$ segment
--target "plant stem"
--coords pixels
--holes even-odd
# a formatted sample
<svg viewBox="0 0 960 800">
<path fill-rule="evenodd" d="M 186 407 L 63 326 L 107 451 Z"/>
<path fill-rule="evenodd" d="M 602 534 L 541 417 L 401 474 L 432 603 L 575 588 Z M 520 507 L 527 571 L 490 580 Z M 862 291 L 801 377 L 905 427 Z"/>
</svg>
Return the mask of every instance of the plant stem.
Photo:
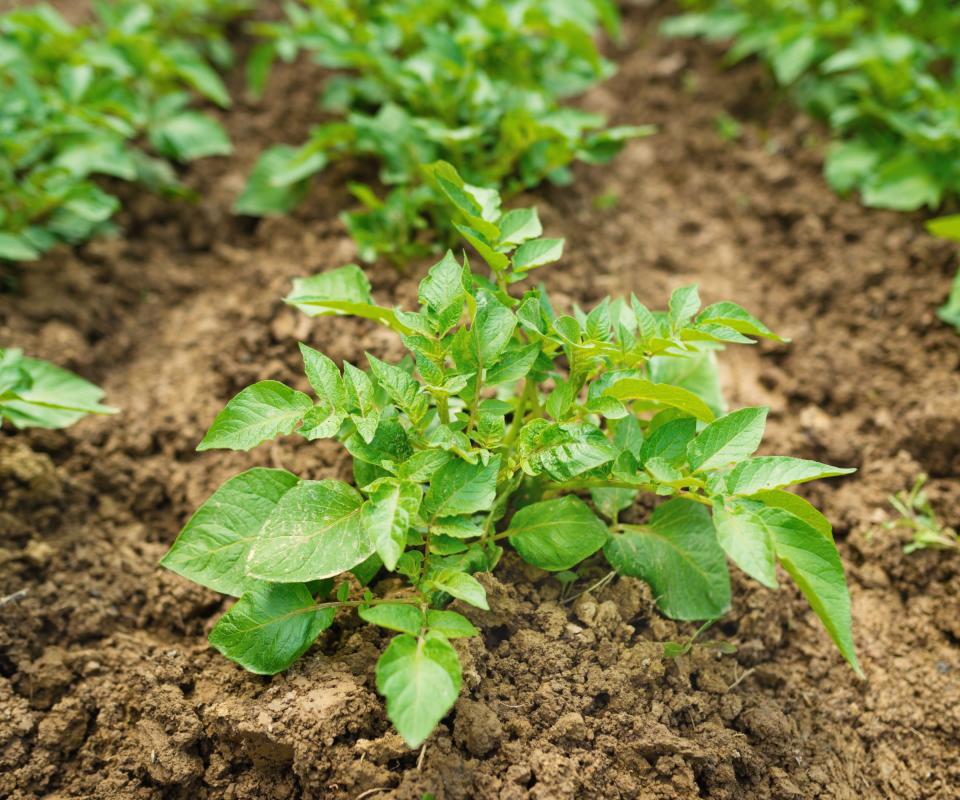
<svg viewBox="0 0 960 800">
<path fill-rule="evenodd" d="M 524 378 L 524 388 L 519 400 L 511 425 L 503 441 L 503 446 L 505 449 L 505 456 L 509 456 L 509 450 L 518 435 L 523 423 L 527 408 L 531 400 L 535 400 L 536 392 L 536 384 L 528 378 Z"/>
<path fill-rule="evenodd" d="M 385 603 L 406 604 L 423 604 L 423 598 L 419 597 L 411 597 L 407 598 L 377 598 L 367 601 L 331 601 L 314 604 L 309 610 L 320 610 L 330 608 L 353 608 L 361 606 L 377 605 Z"/>
<path fill-rule="evenodd" d="M 440 421 L 443 425 L 448 425 L 450 422 L 448 399 L 446 395 L 435 395 L 436 405 Z"/>
</svg>

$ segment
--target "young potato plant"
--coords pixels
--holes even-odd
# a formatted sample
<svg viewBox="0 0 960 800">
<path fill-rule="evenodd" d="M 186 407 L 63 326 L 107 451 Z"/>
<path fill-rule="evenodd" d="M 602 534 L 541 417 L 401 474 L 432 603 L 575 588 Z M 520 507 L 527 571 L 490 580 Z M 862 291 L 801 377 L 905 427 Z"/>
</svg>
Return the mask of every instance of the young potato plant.
<svg viewBox="0 0 960 800">
<path fill-rule="evenodd" d="M 311 178 L 333 161 L 352 157 L 375 158 L 386 195 L 363 183 L 350 187 L 364 209 L 343 215 L 365 261 L 382 254 L 399 263 L 437 249 L 450 238 L 441 196 L 424 185 L 419 165 L 445 158 L 473 183 L 498 187 L 508 195 L 547 180 L 562 184 L 570 180 L 569 166 L 575 159 L 597 164 L 611 159 L 627 139 L 648 133 L 651 129 L 631 126 L 608 128 L 603 116 L 562 105 L 563 99 L 583 91 L 613 73 L 613 65 L 601 57 L 594 41 L 602 23 L 613 36 L 618 34 L 618 15 L 611 0 L 398 0 L 313 0 L 286 4 L 287 21 L 254 26 L 264 40 L 249 63 L 252 83 L 260 89 L 276 56 L 288 61 L 304 50 L 337 74 L 326 81 L 320 104 L 336 117 L 312 130 L 309 140 L 300 146 L 281 145 L 264 151 L 234 209 L 239 213 L 261 216 L 288 212 L 306 196 Z"/>
<path fill-rule="evenodd" d="M 0 260 L 31 261 L 60 242 L 78 243 L 109 230 L 120 202 L 97 182 L 98 175 L 140 182 L 160 191 L 182 191 L 170 162 L 230 153 L 231 145 L 222 127 L 210 116 L 190 107 L 196 94 L 227 108 L 229 95 L 209 60 L 223 66 L 230 53 L 219 30 L 249 6 L 246 0 L 229 0 L 125 2 L 96 4 L 97 18 L 89 25 L 74 27 L 47 5 L 0 14 Z"/>
<path fill-rule="evenodd" d="M 103 390 L 69 371 L 42 360 L 26 357 L 19 349 L 0 348 L 0 421 L 7 419 L 18 429 L 33 427 L 53 429 L 65 428 L 89 414 L 112 414 L 118 411 L 99 402 L 104 395 Z"/>
<path fill-rule="evenodd" d="M 663 613 L 680 620 L 713 620 L 727 613 L 732 599 L 727 559 L 767 587 L 778 587 L 777 563 L 798 583 L 841 652 L 858 673 L 844 573 L 827 519 L 786 486 L 853 471 L 787 456 L 756 456 L 768 409 L 756 406 L 718 415 L 707 355 L 717 346 L 779 338 L 739 305 L 724 301 L 701 309 L 695 286 L 674 291 L 667 312 L 652 312 L 635 297 L 604 300 L 588 312 L 555 310 L 544 288 L 517 288 L 535 269 L 560 260 L 563 240 L 544 238 L 535 208 L 501 211 L 498 193 L 466 184 L 449 165 L 440 163 L 427 170 L 452 209 L 451 218 L 491 269 L 487 277 L 449 252 L 431 268 L 419 286 L 419 307 L 411 311 L 377 305 L 363 272 L 353 264 L 296 281 L 288 302 L 311 315 L 351 315 L 371 319 L 397 333 L 409 354 L 397 364 L 366 354 L 367 367 L 336 363 L 303 343 L 300 347 L 314 397 L 276 381 L 261 381 L 239 392 L 218 415 L 197 449 L 246 449 L 291 432 L 310 440 L 335 437 L 352 456 L 354 481 L 307 480 L 280 469 L 254 468 L 228 481 L 194 515 L 161 563 L 203 586 L 241 598 L 210 631 L 212 646 L 251 671 L 268 674 L 288 668 L 345 607 L 371 623 L 396 632 L 377 664 L 376 681 L 391 720 L 411 748 L 421 744 L 458 697 L 462 674 L 451 639 L 478 633 L 465 616 L 446 607 L 451 600 L 486 610 L 488 599 L 475 573 L 493 571 L 507 546 L 534 567 L 561 574 L 590 558 L 604 558 L 617 573 L 648 581 Z M 641 496 L 660 501 L 644 521 L 619 519 Z M 404 589 L 391 580 L 382 595 L 369 588 L 383 570 L 405 579 Z M 350 590 L 351 571 L 364 589 Z"/>
<path fill-rule="evenodd" d="M 956 57 L 960 51 L 960 16 L 952 0 L 685 0 L 691 13 L 668 21 L 663 28 L 670 34 L 732 41 L 728 61 L 735 62 L 754 54 L 769 66 L 778 84 L 789 88 L 802 107 L 829 123 L 836 139 L 826 156 L 825 175 L 831 186 L 840 193 L 859 190 L 864 205 L 904 210 L 938 206 L 960 189 L 960 70 Z"/>
</svg>

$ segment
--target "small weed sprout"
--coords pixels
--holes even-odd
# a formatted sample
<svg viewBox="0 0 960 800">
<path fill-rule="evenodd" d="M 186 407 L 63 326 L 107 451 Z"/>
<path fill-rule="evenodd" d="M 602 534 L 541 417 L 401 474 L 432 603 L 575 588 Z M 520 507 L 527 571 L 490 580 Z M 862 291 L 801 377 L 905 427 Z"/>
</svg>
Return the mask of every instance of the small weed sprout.
<svg viewBox="0 0 960 800">
<path fill-rule="evenodd" d="M 924 486 L 928 478 L 926 474 L 920 473 L 909 491 L 901 491 L 890 497 L 889 501 L 901 517 L 886 522 L 884 527 L 888 530 L 904 528 L 912 531 L 912 539 L 904 545 L 904 552 L 908 554 L 922 549 L 949 550 L 960 551 L 960 539 L 954 529 L 941 523 L 931 505 Z"/>
</svg>

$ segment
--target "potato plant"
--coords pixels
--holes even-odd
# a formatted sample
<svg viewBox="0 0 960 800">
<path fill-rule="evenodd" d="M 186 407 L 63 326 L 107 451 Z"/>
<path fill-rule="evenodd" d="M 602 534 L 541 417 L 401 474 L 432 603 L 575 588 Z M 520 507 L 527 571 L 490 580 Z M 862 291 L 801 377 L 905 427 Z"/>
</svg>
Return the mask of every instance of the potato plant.
<svg viewBox="0 0 960 800">
<path fill-rule="evenodd" d="M 569 165 L 576 160 L 599 164 L 613 157 L 626 139 L 648 133 L 650 129 L 632 126 L 606 128 L 605 117 L 563 105 L 563 99 L 583 91 L 614 72 L 613 65 L 600 56 L 594 41 L 602 23 L 612 35 L 617 35 L 618 15 L 610 0 L 399 0 L 313 0 L 286 4 L 287 21 L 254 26 L 264 40 L 249 63 L 252 83 L 261 89 L 275 57 L 289 61 L 302 51 L 337 73 L 325 82 L 320 105 L 335 117 L 316 127 L 303 145 L 280 145 L 263 152 L 234 208 L 239 213 L 259 216 L 284 213 L 298 205 L 307 193 L 311 178 L 333 161 L 353 157 L 373 159 L 386 194 L 366 184 L 354 183 L 351 190 L 364 208 L 343 215 L 365 261 L 382 254 L 400 262 L 438 248 L 450 234 L 440 197 L 423 181 L 419 165 L 441 159 L 449 161 L 471 182 L 513 193 L 548 180 L 561 184 L 570 180 Z"/>
<path fill-rule="evenodd" d="M 455 225 L 490 269 L 485 275 L 448 251 L 419 285 L 419 307 L 413 310 L 377 305 L 363 272 L 353 264 L 296 281 L 287 302 L 312 315 L 351 315 L 375 321 L 397 334 L 409 354 L 397 364 L 366 354 L 367 368 L 335 362 L 304 343 L 300 347 L 312 396 L 277 381 L 265 380 L 240 391 L 217 416 L 197 449 L 248 450 L 279 435 L 337 439 L 353 458 L 353 482 L 303 479 L 282 469 L 254 468 L 227 481 L 192 517 L 161 563 L 184 577 L 238 599 L 208 635 L 212 646 L 250 671 L 271 675 L 292 665 L 345 608 L 374 625 L 396 632 L 376 666 L 376 683 L 392 722 L 411 748 L 420 745 L 453 705 L 461 688 L 461 670 L 452 639 L 478 633 L 471 620 L 447 606 L 452 600 L 486 610 L 486 590 L 474 574 L 494 570 L 507 547 L 539 569 L 562 574 L 588 559 L 605 559 L 617 573 L 649 582 L 660 611 L 677 620 L 713 620 L 727 613 L 732 602 L 728 560 L 766 587 L 779 586 L 778 564 L 797 583 L 841 652 L 857 672 L 847 586 L 828 520 L 787 486 L 853 471 L 787 456 L 757 456 L 768 409 L 754 406 L 723 413 L 710 366 L 715 348 L 781 338 L 732 301 L 702 307 L 695 286 L 676 289 L 665 312 L 652 312 L 635 296 L 604 300 L 588 311 L 555 309 L 545 288 L 530 288 L 530 272 L 560 260 L 564 241 L 545 237 L 535 208 L 502 210 L 498 192 L 466 184 L 449 164 L 437 163 L 427 170 Z M 375 581 L 384 571 L 404 578 L 404 589 Z"/>
<path fill-rule="evenodd" d="M 47 5 L 0 14 L 0 260 L 23 261 L 35 259 L 58 243 L 79 243 L 108 231 L 120 202 L 100 184 L 99 176 L 139 182 L 157 190 L 183 192 L 171 163 L 230 153 L 232 145 L 216 119 L 192 107 L 197 95 L 226 108 L 231 100 L 213 65 L 226 65 L 231 54 L 221 33 L 226 22 L 249 8 L 246 0 L 162 1 L 98 3 L 96 20 L 87 25 L 73 26 Z"/>
<path fill-rule="evenodd" d="M 25 357 L 19 349 L 0 348 L 0 421 L 7 420 L 17 428 L 35 427 L 53 429 L 65 428 L 89 414 L 114 414 L 117 410 L 99 402 L 104 395 L 103 390 L 69 371 L 43 360 Z"/>
</svg>

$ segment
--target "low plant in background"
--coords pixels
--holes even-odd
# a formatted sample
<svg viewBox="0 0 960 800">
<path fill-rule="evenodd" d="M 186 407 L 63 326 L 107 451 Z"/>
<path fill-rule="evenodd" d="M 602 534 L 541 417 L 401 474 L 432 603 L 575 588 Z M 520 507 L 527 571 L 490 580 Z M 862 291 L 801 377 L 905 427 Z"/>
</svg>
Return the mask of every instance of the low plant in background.
<svg viewBox="0 0 960 800">
<path fill-rule="evenodd" d="M 264 40 L 249 62 L 252 86 L 261 89 L 275 57 L 289 61 L 305 50 L 320 64 L 338 72 L 325 82 L 320 105 L 335 118 L 315 128 L 304 145 L 274 147 L 262 154 L 235 206 L 236 212 L 258 216 L 288 212 L 306 196 L 311 177 L 332 161 L 357 156 L 374 158 L 385 196 L 367 184 L 350 187 L 364 209 L 343 216 L 366 261 L 382 253 L 399 262 L 438 248 L 451 237 L 441 197 L 423 181 L 419 165 L 441 159 L 449 161 L 471 182 L 497 188 L 509 195 L 547 180 L 562 184 L 570 180 L 569 165 L 576 160 L 597 163 L 611 159 L 625 140 L 648 133 L 650 129 L 631 126 L 605 128 L 605 117 L 562 105 L 562 99 L 581 92 L 613 73 L 613 65 L 600 56 L 594 41 L 602 24 L 615 37 L 618 32 L 618 14 L 611 0 L 428 0 L 314 0 L 286 4 L 287 21 L 253 26 Z"/>
<path fill-rule="evenodd" d="M 732 600 L 727 558 L 768 588 L 778 587 L 777 563 L 796 581 L 845 658 L 859 672 L 852 639 L 849 597 L 830 524 L 810 503 L 784 489 L 790 485 L 853 471 L 786 456 L 756 456 L 768 409 L 759 407 L 719 413 L 709 354 L 720 345 L 753 343 L 755 337 L 783 341 L 742 308 L 728 301 L 702 307 L 695 286 L 674 291 L 667 312 L 652 312 L 635 297 L 604 300 L 588 312 L 555 310 L 544 288 L 517 288 L 533 270 L 561 259 L 563 240 L 544 238 L 535 208 L 502 211 L 498 193 L 466 184 L 451 166 L 440 162 L 427 170 L 433 185 L 446 199 L 451 220 L 490 268 L 488 277 L 448 252 L 421 281 L 416 311 L 376 305 L 363 272 L 353 264 L 297 281 L 287 302 L 311 315 L 352 315 L 376 321 L 399 336 L 409 355 L 392 364 L 367 354 L 367 369 L 336 363 L 303 343 L 300 347 L 314 397 L 276 381 L 261 381 L 239 392 L 219 414 L 197 449 L 248 450 L 269 439 L 295 432 L 306 439 L 337 438 L 352 456 L 354 481 L 307 480 L 280 469 L 254 468 L 227 481 L 193 516 L 161 563 L 201 585 L 240 598 L 209 633 L 212 646 L 250 671 L 269 674 L 283 670 L 305 652 L 341 609 L 355 609 L 362 619 L 396 632 L 376 666 L 377 688 L 386 698 L 388 716 L 411 748 L 421 744 L 459 696 L 462 672 L 451 639 L 478 633 L 468 618 L 446 607 L 452 599 L 486 610 L 485 589 L 474 573 L 493 571 L 508 545 L 529 564 L 564 576 L 586 558 L 604 558 L 618 574 L 648 581 L 662 613 L 679 620 L 713 620 L 728 612 Z M 380 595 L 370 588 L 383 570 L 404 578 Z M 636 503 L 639 496 L 661 502 L 642 520 Z"/>
<path fill-rule="evenodd" d="M 909 554 L 921 549 L 960 550 L 960 538 L 955 530 L 942 524 L 930 503 L 924 488 L 928 476 L 920 473 L 909 492 L 901 491 L 890 497 L 890 503 L 901 517 L 884 523 L 888 531 L 904 527 L 912 532 L 912 538 L 904 547 L 904 551 Z"/>
<path fill-rule="evenodd" d="M 669 34 L 731 41 L 728 60 L 734 63 L 754 54 L 769 66 L 779 84 L 788 88 L 802 107 L 829 123 L 836 139 L 826 154 L 825 175 L 832 188 L 842 193 L 858 190 L 865 205 L 903 210 L 937 206 L 960 189 L 960 15 L 950 0 L 683 0 L 690 13 L 667 21 L 662 28 Z"/>
<path fill-rule="evenodd" d="M 959 269 L 953 281 L 951 291 L 945 304 L 938 309 L 938 316 L 944 322 L 951 325 L 960 333 L 960 271 Z M 931 220 L 927 224 L 927 229 L 936 236 L 954 241 L 960 242 L 960 215 L 952 215 Z"/>
<path fill-rule="evenodd" d="M 66 427 L 90 414 L 114 414 L 117 410 L 99 402 L 104 395 L 103 390 L 69 371 L 45 361 L 24 356 L 19 349 L 0 348 L 0 421 L 6 419 L 19 429 L 34 427 L 56 429 Z"/>
<path fill-rule="evenodd" d="M 221 33 L 227 22 L 250 8 L 247 0 L 227 0 L 123 2 L 96 4 L 96 19 L 88 25 L 73 26 L 47 5 L 0 14 L 0 259 L 18 261 L 34 259 L 60 242 L 78 243 L 109 230 L 120 202 L 96 181 L 97 175 L 141 182 L 154 190 L 182 191 L 170 162 L 230 153 L 230 142 L 217 120 L 191 107 L 198 95 L 226 108 L 231 100 L 213 65 L 227 66 L 231 53 Z"/>
</svg>

